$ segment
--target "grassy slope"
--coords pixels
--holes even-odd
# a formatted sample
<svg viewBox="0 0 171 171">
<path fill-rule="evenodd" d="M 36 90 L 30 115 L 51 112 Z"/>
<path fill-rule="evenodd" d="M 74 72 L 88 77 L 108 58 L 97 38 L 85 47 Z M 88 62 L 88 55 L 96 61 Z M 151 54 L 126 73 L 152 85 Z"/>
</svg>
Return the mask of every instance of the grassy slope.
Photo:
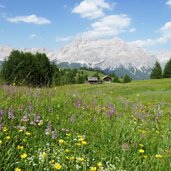
<svg viewBox="0 0 171 171">
<path fill-rule="evenodd" d="M 108 98 L 112 99 L 112 100 L 116 99 L 121 96 L 131 99 L 135 99 L 135 97 L 140 96 L 141 96 L 141 101 L 146 101 L 146 99 L 163 101 L 168 103 L 171 102 L 171 79 L 164 79 L 162 80 L 152 80 L 134 81 L 130 82 L 132 83 L 125 84 L 111 83 L 113 84 L 108 83 L 100 85 L 91 85 L 87 84 L 86 87 L 84 83 L 84 85 L 72 85 L 72 90 L 71 94 L 75 93 L 84 96 L 89 95 L 86 97 L 91 98 L 98 94 L 98 96 L 103 96 L 104 94 L 104 101 Z M 64 91 L 70 94 L 70 86 L 62 86 L 64 87 L 59 87 L 59 89 L 62 93 L 64 89 L 66 90 Z"/>
<path fill-rule="evenodd" d="M 27 168 L 38 170 L 43 170 L 43 168 L 51 168 L 53 171 L 53 166 L 49 166 L 49 160 L 53 159 L 62 165 L 61 170 L 69 170 L 73 171 L 78 170 L 90 170 L 91 166 L 97 166 L 97 162 L 101 161 L 104 167 L 107 171 L 120 170 L 124 169 L 128 171 L 138 170 L 139 171 L 149 170 L 154 171 L 160 171 L 170 170 L 171 166 L 170 162 L 171 156 L 171 79 L 161 80 L 133 81 L 132 83 L 124 84 L 107 83 L 100 85 L 88 85 L 90 84 L 65 86 L 48 89 L 34 89 L 23 87 L 1 87 L 0 94 L 0 100 L 1 104 L 0 108 L 5 107 L 6 116 L 12 105 L 15 109 L 15 119 L 12 121 L 7 119 L 7 116 L 4 117 L 3 126 L 8 127 L 9 131 L 0 133 L 0 139 L 3 143 L 0 153 L 0 168 L 8 170 L 13 170 L 14 167 L 19 167 L 24 170 Z M 21 117 L 29 110 L 30 103 L 33 107 L 30 113 L 32 121 L 36 112 L 40 115 L 44 125 L 38 126 L 34 126 L 28 125 L 20 121 Z M 34 162 L 35 166 L 27 159 L 25 165 L 19 155 L 22 153 L 15 151 L 17 144 L 24 145 L 21 141 L 23 138 L 28 140 L 27 146 L 23 152 L 27 152 L 28 156 L 34 156 Z M 43 133 L 47 127 L 49 121 L 53 125 L 54 130 L 58 133 L 58 139 L 52 139 Z M 31 132 L 32 137 L 28 138 L 27 136 L 18 134 L 14 129 L 17 125 L 26 126 L 27 131 Z M 38 164 L 39 157 L 37 156 L 40 152 L 44 152 L 48 153 L 48 159 L 42 165 Z M 78 135 L 85 135 L 85 141 L 89 144 L 77 148 L 79 140 Z M 67 138 L 62 128 L 69 129 L 72 138 Z M 60 139 L 66 140 L 67 145 L 61 146 L 58 141 Z M 80 164 L 77 160 L 78 157 L 84 157 L 84 162 Z M 15 141 L 8 141 L 4 138 L 9 134 L 12 140 L 15 139 Z M 68 161 L 66 157 L 74 156 L 74 161 Z M 66 148 L 71 150 L 70 154 L 65 153 Z M 158 153 L 163 158 L 155 158 Z M 141 149 L 145 150 L 143 154 L 138 151 Z M 8 158 L 4 158 L 5 154 L 10 154 Z M 49 143 L 49 148 L 45 145 Z M 80 165 L 80 169 L 75 168 Z"/>
<path fill-rule="evenodd" d="M 96 71 L 90 71 L 84 70 L 80 70 L 78 71 L 83 71 L 84 74 L 90 76 L 92 76 L 98 72 Z M 101 79 L 104 77 L 104 74 L 99 72 L 99 75 Z"/>
</svg>

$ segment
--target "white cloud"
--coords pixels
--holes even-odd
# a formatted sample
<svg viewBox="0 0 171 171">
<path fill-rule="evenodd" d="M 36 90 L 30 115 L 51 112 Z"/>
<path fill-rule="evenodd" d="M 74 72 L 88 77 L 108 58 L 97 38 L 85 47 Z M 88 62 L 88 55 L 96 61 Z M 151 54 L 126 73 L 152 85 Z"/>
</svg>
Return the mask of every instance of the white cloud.
<svg viewBox="0 0 171 171">
<path fill-rule="evenodd" d="M 171 0 L 167 0 L 166 4 L 171 7 Z"/>
<path fill-rule="evenodd" d="M 165 25 L 160 28 L 160 32 L 163 34 L 171 34 L 171 21 L 170 21 L 166 23 L 165 24 Z"/>
<path fill-rule="evenodd" d="M 90 30 L 86 32 L 82 33 L 82 36 L 84 36 L 88 38 L 102 38 L 106 37 L 117 36 L 119 33 L 129 31 L 129 27 L 131 22 L 131 18 L 130 18 L 126 15 L 122 14 L 120 15 L 112 15 L 106 16 L 98 20 L 98 21 L 91 24 L 91 30 Z M 134 31 L 133 29 L 132 31 Z"/>
<path fill-rule="evenodd" d="M 37 34 L 32 34 L 28 37 L 31 39 L 33 39 L 37 37 Z"/>
<path fill-rule="evenodd" d="M 166 23 L 165 22 L 164 26 L 161 27 L 158 32 L 161 34 L 160 37 L 159 37 L 155 39 L 149 39 L 151 38 L 143 40 L 137 40 L 130 43 L 137 44 L 139 46 L 146 47 L 150 46 L 154 46 L 158 44 L 164 44 L 168 43 L 171 39 L 171 21 L 170 21 Z"/>
<path fill-rule="evenodd" d="M 73 36 L 59 36 L 61 37 L 56 37 L 56 41 L 59 42 L 65 42 L 69 41 L 73 39 Z"/>
<path fill-rule="evenodd" d="M 40 25 L 50 24 L 51 22 L 51 21 L 43 17 L 39 17 L 33 14 L 34 15 L 24 16 L 18 16 L 11 18 L 7 18 L 8 21 L 14 23 L 24 22 L 25 23 L 30 23 Z"/>
<path fill-rule="evenodd" d="M 94 19 L 99 18 L 105 16 L 104 9 L 108 9 L 113 8 L 111 7 L 115 4 L 110 5 L 110 4 L 105 1 L 107 0 L 83 0 L 80 4 L 75 7 L 72 11 L 74 13 L 80 14 L 82 18 L 87 18 Z"/>
<path fill-rule="evenodd" d="M 0 4 L 0 8 L 1 8 L 5 9 L 6 7 L 4 5 Z"/>
</svg>

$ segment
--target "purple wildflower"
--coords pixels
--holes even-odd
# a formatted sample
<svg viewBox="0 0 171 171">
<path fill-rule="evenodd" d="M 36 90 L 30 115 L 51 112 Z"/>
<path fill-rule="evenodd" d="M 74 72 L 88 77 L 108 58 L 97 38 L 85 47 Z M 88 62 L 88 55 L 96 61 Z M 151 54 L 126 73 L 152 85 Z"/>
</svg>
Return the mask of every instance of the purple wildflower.
<svg viewBox="0 0 171 171">
<path fill-rule="evenodd" d="M 48 126 L 46 130 L 45 128 L 45 134 L 48 135 L 51 133 L 52 129 L 52 127 L 50 123 L 48 123 Z"/>
<path fill-rule="evenodd" d="M 40 117 L 36 112 L 34 116 L 34 121 L 35 123 L 39 123 L 41 118 Z"/>
<path fill-rule="evenodd" d="M 29 120 L 29 116 L 30 116 L 28 111 L 27 110 L 25 115 L 21 120 L 21 121 L 26 122 L 30 121 Z"/>
<path fill-rule="evenodd" d="M 5 112 L 5 108 L 3 106 L 0 112 L 0 117 L 2 117 L 3 116 Z"/>
<path fill-rule="evenodd" d="M 2 130 L 2 123 L 0 123 L 0 133 Z"/>
<path fill-rule="evenodd" d="M 112 106 L 109 102 L 106 106 L 107 110 L 107 116 L 111 119 L 115 112 L 115 110 L 114 106 Z"/>
<path fill-rule="evenodd" d="M 53 131 L 51 132 L 52 134 L 52 139 L 56 139 L 58 136 L 56 132 L 57 131 Z"/>
<path fill-rule="evenodd" d="M 13 119 L 14 117 L 14 106 L 12 106 L 8 112 L 8 119 Z"/>
</svg>

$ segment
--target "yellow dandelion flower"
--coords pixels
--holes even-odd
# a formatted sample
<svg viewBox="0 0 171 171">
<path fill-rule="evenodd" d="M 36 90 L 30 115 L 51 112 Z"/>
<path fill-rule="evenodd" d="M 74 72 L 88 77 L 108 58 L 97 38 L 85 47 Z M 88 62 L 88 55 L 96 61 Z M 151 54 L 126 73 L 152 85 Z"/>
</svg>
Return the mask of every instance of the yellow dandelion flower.
<svg viewBox="0 0 171 171">
<path fill-rule="evenodd" d="M 162 159 L 162 155 L 158 154 L 156 154 L 155 157 L 156 158 L 160 159 L 161 157 Z"/>
<path fill-rule="evenodd" d="M 37 124 L 40 126 L 43 125 L 43 121 L 41 121 Z"/>
<path fill-rule="evenodd" d="M 65 150 L 66 153 L 70 153 L 70 150 L 68 149 Z"/>
<path fill-rule="evenodd" d="M 30 132 L 26 132 L 26 135 L 29 136 L 32 134 Z"/>
<path fill-rule="evenodd" d="M 17 168 L 14 169 L 14 171 L 21 171 L 21 169 L 17 167 Z"/>
<path fill-rule="evenodd" d="M 10 136 L 6 136 L 5 138 L 6 140 L 10 140 L 12 138 Z"/>
<path fill-rule="evenodd" d="M 20 133 L 24 131 L 21 129 L 17 131 Z"/>
<path fill-rule="evenodd" d="M 87 145 L 87 142 L 86 141 L 82 141 L 81 144 L 83 145 Z"/>
<path fill-rule="evenodd" d="M 55 168 L 56 170 L 60 170 L 62 166 L 61 167 L 60 163 L 55 163 Z"/>
<path fill-rule="evenodd" d="M 42 155 L 45 159 L 47 155 L 47 153 L 45 152 L 43 152 Z"/>
<path fill-rule="evenodd" d="M 77 159 L 78 162 L 83 162 L 84 160 L 85 159 L 80 157 L 78 158 Z"/>
<path fill-rule="evenodd" d="M 27 158 L 27 154 L 25 153 L 24 153 L 19 156 L 23 159 Z"/>
<path fill-rule="evenodd" d="M 145 151 L 146 150 L 140 149 L 139 148 L 139 153 L 143 154 Z"/>
<path fill-rule="evenodd" d="M 22 150 L 23 148 L 23 146 L 18 145 L 17 148 L 18 150 Z"/>
<path fill-rule="evenodd" d="M 71 156 L 69 159 L 71 161 L 75 160 L 73 159 L 75 158 Z"/>
<path fill-rule="evenodd" d="M 78 135 L 78 138 L 83 138 L 83 136 L 82 135 Z"/>
<path fill-rule="evenodd" d="M 79 138 L 78 142 L 79 141 L 80 142 L 84 141 L 84 138 Z"/>
<path fill-rule="evenodd" d="M 53 164 L 55 161 L 54 160 L 50 160 L 49 163 L 49 164 Z"/>
<path fill-rule="evenodd" d="M 59 144 L 64 144 L 66 142 L 62 139 L 60 139 L 59 142 Z"/>
<path fill-rule="evenodd" d="M 0 140 L 0 146 L 2 144 L 2 140 Z"/>
<path fill-rule="evenodd" d="M 3 132 L 7 132 L 8 130 L 8 128 L 7 127 L 3 127 Z"/>
<path fill-rule="evenodd" d="M 146 159 L 149 157 L 146 155 L 142 156 Z"/>
<path fill-rule="evenodd" d="M 98 162 L 97 165 L 98 167 L 102 167 L 102 162 Z"/>
<path fill-rule="evenodd" d="M 96 171 L 98 169 L 96 167 L 92 167 L 91 166 L 90 171 Z"/>
</svg>

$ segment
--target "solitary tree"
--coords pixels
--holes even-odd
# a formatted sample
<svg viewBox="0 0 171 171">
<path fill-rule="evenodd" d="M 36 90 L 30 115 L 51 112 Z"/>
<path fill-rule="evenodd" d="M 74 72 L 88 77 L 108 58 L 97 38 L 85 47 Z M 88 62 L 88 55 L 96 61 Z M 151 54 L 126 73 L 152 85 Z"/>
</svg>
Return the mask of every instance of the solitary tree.
<svg viewBox="0 0 171 171">
<path fill-rule="evenodd" d="M 171 58 L 166 64 L 164 69 L 163 76 L 165 78 L 171 78 Z"/>
<path fill-rule="evenodd" d="M 157 60 L 152 70 L 150 77 L 152 79 L 158 79 L 162 78 L 162 69 L 160 64 Z"/>
</svg>

